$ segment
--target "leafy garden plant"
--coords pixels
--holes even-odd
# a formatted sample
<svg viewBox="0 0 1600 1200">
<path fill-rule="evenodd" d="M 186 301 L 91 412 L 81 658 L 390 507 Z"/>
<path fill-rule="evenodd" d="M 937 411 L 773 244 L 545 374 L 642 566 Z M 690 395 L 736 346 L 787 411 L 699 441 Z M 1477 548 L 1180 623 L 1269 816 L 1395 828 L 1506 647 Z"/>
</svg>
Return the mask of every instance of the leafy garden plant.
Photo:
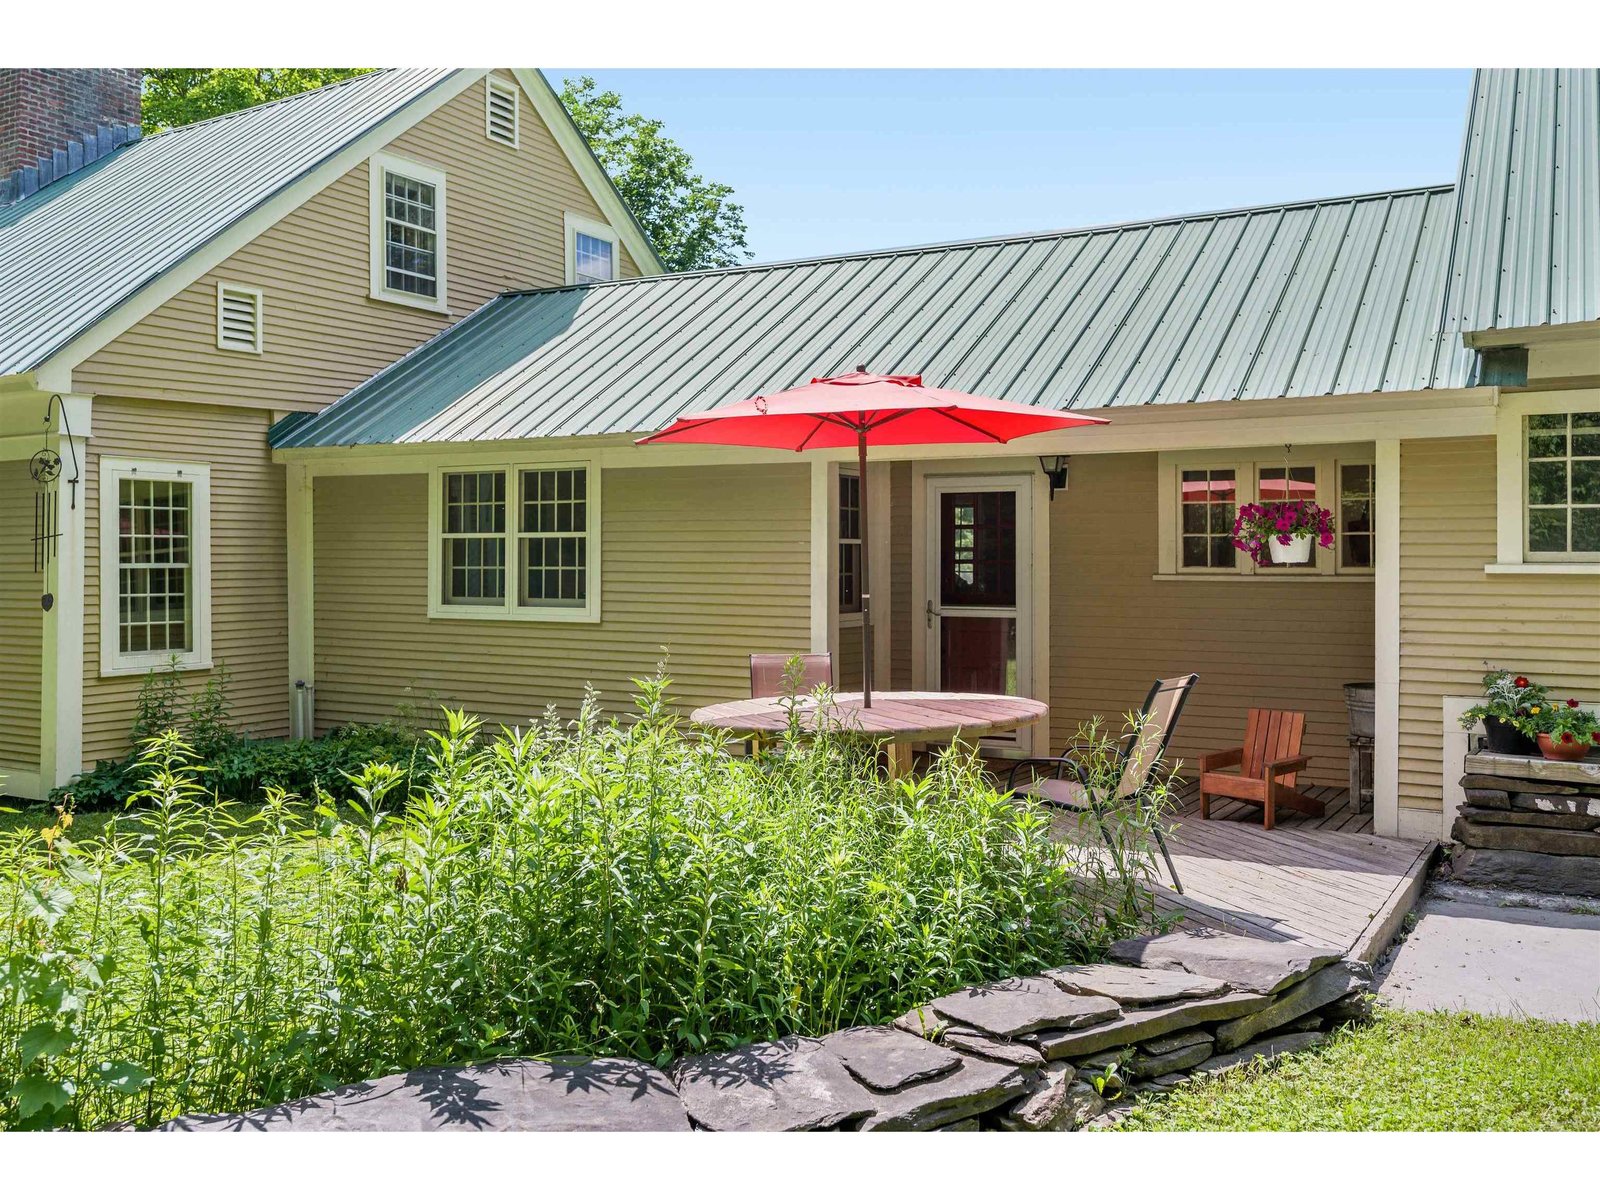
<svg viewBox="0 0 1600 1200">
<path fill-rule="evenodd" d="M 663 1063 L 679 1053 L 886 1020 L 955 987 L 1100 956 L 1109 942 L 1136 929 L 1150 898 L 1132 904 L 1103 852 L 1054 838 L 1044 810 L 995 789 L 972 754 L 952 748 L 918 778 L 889 781 L 863 741 L 836 730 L 794 739 L 758 761 L 731 754 L 726 739 L 681 730 L 661 676 L 640 682 L 636 718 L 602 720 L 592 696 L 576 721 L 488 734 L 460 713 L 430 736 L 421 769 L 378 760 L 350 774 L 350 803 L 299 804 L 273 784 L 249 810 L 214 800 L 188 746 L 170 731 L 144 749 L 139 794 L 99 837 L 74 842 L 68 808 L 45 829 L 0 835 L 0 1127 L 150 1126 L 181 1112 L 236 1111 L 414 1067 L 516 1054 L 624 1054 Z M 1125 853 L 1137 857 L 1137 830 L 1125 829 Z"/>
<path fill-rule="evenodd" d="M 1312 501 L 1271 501 L 1241 505 L 1238 511 L 1233 531 L 1233 545 L 1248 555 L 1259 566 L 1270 562 L 1270 545 L 1274 539 L 1283 546 L 1288 546 L 1297 537 L 1313 537 L 1324 550 L 1334 545 L 1334 524 L 1331 512 Z"/>
<path fill-rule="evenodd" d="M 1461 715 L 1460 722 L 1462 728 L 1469 729 L 1481 721 L 1495 719 L 1515 725 L 1519 720 L 1526 718 L 1532 709 L 1542 709 L 1549 706 L 1547 689 L 1530 681 L 1528 677 L 1514 674 L 1508 670 L 1496 669 L 1488 672 L 1482 678 L 1483 698 Z"/>
<path fill-rule="evenodd" d="M 1593 710 L 1582 708 L 1579 700 L 1570 698 L 1564 701 L 1545 700 L 1528 708 L 1514 723 L 1525 736 L 1536 737 L 1542 733 L 1553 743 L 1566 747 L 1579 743 L 1600 744 L 1600 719 Z"/>
</svg>

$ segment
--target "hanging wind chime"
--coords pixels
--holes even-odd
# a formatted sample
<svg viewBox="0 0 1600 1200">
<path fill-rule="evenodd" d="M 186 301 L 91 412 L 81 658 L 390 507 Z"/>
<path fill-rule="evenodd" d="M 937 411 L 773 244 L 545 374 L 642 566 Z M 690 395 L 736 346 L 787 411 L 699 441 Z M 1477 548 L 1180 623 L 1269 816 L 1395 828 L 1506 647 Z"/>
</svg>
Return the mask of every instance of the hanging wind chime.
<svg viewBox="0 0 1600 1200">
<path fill-rule="evenodd" d="M 60 537 L 58 489 L 52 486 L 61 474 L 62 461 L 58 452 L 49 446 L 52 413 L 58 410 L 64 435 L 73 457 L 73 475 L 66 481 L 70 484 L 69 511 L 76 509 L 76 491 L 81 475 L 65 406 L 59 395 L 53 395 L 47 403 L 45 418 L 45 444 L 29 460 L 29 474 L 40 490 L 35 493 L 33 547 L 34 573 L 43 573 L 56 556 Z M 53 607 L 53 595 L 47 591 L 41 595 L 41 606 L 47 612 Z"/>
</svg>

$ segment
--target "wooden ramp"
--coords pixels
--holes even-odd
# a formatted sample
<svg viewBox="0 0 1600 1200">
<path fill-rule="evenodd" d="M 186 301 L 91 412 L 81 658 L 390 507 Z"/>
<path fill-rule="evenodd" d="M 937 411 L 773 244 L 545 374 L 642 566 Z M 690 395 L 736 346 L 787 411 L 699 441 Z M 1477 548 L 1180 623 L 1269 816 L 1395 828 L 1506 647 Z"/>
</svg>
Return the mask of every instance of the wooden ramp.
<svg viewBox="0 0 1600 1200">
<path fill-rule="evenodd" d="M 1164 912 L 1180 913 L 1185 924 L 1211 927 L 1271 940 L 1295 940 L 1334 946 L 1349 956 L 1371 962 L 1387 947 L 1420 894 L 1436 844 L 1374 836 L 1370 814 L 1355 813 L 1342 789 L 1316 789 L 1328 808 L 1321 819 L 1287 813 L 1274 831 L 1261 829 L 1259 807 L 1244 805 L 1214 807 L 1212 820 L 1200 821 L 1195 798 L 1187 795 L 1169 844 L 1185 893 L 1177 894 L 1161 862 L 1157 904 Z"/>
</svg>

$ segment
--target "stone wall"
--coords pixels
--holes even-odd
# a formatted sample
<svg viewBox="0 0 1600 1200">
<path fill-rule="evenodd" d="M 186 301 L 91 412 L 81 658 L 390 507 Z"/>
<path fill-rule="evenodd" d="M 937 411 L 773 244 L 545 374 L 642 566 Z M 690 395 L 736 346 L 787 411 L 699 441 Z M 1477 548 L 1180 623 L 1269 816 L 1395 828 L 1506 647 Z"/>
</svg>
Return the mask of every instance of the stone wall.
<svg viewBox="0 0 1600 1200">
<path fill-rule="evenodd" d="M 1451 834 L 1464 847 L 1451 858 L 1451 878 L 1467 884 L 1600 898 L 1600 759 L 1566 763 L 1512 755 L 1468 754 L 1461 783 L 1465 797 Z"/>
<path fill-rule="evenodd" d="M 246 1114 L 181 1118 L 162 1127 L 169 1130 L 710 1130 L 714 1131 L 927 1130 L 1065 1131 L 1114 1121 L 1139 1094 L 1168 1090 L 1194 1073 L 1213 1073 L 1318 1044 L 1332 1027 L 1364 1014 L 1370 970 L 1330 949 L 1199 931 L 1119 942 L 1107 964 L 1067 967 L 952 993 L 911 1011 L 889 1025 L 851 1028 L 820 1038 L 796 1037 L 681 1058 L 663 1071 L 630 1059 L 528 1059 L 411 1071 Z"/>
</svg>

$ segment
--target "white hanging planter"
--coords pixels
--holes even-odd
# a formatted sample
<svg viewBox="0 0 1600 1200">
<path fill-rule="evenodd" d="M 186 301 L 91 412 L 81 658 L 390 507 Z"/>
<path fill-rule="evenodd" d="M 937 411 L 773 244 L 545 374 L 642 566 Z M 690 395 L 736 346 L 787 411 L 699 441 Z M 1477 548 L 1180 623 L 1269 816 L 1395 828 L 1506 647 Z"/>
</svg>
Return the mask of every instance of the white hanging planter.
<svg viewBox="0 0 1600 1200">
<path fill-rule="evenodd" d="M 1295 564 L 1304 564 L 1310 560 L 1312 545 L 1312 537 L 1308 534 L 1293 535 L 1287 545 L 1276 535 L 1267 539 L 1270 556 L 1273 563 L 1282 565 Z"/>
</svg>

